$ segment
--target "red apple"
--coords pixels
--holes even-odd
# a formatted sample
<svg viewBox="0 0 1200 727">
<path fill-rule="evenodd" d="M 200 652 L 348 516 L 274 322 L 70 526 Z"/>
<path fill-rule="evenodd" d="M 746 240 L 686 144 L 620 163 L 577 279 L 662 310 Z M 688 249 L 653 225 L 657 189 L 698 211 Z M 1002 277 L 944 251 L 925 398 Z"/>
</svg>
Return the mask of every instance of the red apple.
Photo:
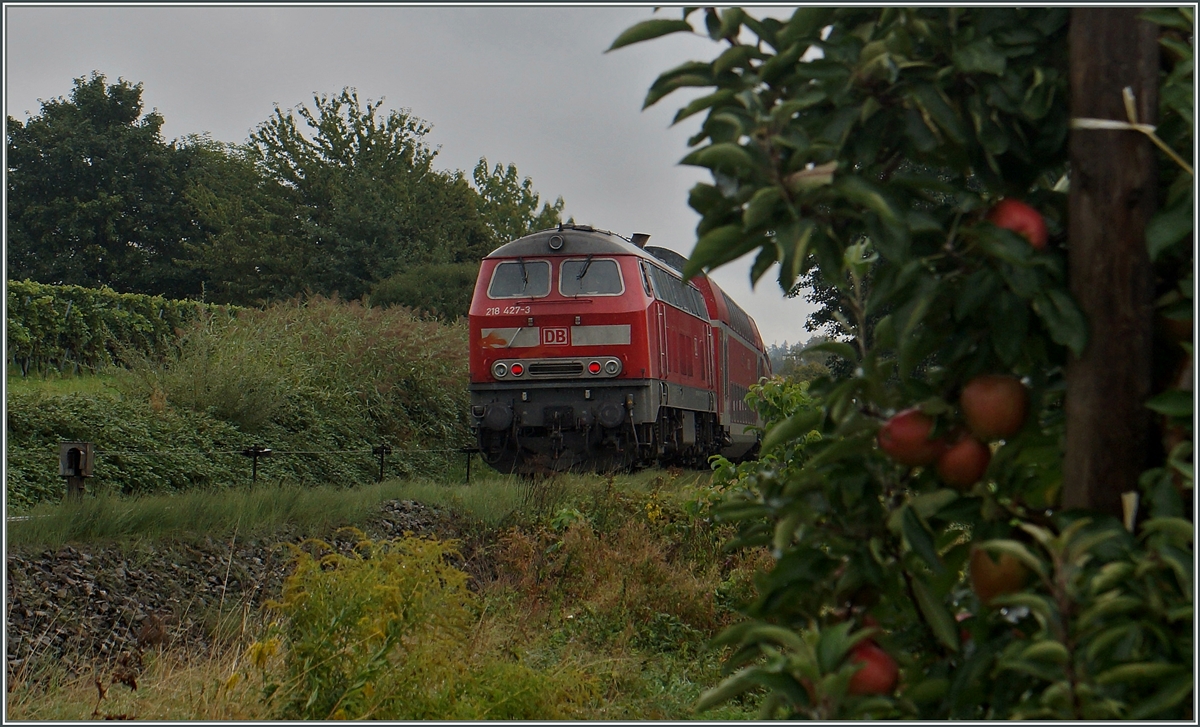
<svg viewBox="0 0 1200 727">
<path fill-rule="evenodd" d="M 1023 384 L 1015 377 L 1003 375 L 981 375 L 970 380 L 961 391 L 959 404 L 968 427 L 976 436 L 985 441 L 1008 437 L 1017 433 L 1024 425 L 1028 408 L 1028 393 Z"/>
<path fill-rule="evenodd" d="M 928 439 L 934 428 L 934 419 L 915 408 L 911 408 L 895 414 L 881 428 L 877 436 L 878 444 L 883 451 L 899 463 L 911 466 L 923 466 L 933 463 L 945 448 L 944 439 Z"/>
<path fill-rule="evenodd" d="M 960 490 L 968 489 L 982 478 L 990 461 L 991 452 L 988 446 L 974 437 L 967 435 L 948 447 L 937 460 L 937 472 L 943 481 Z"/>
<path fill-rule="evenodd" d="M 972 589 L 983 605 L 989 606 L 996 597 L 1016 592 L 1023 588 L 1029 575 L 1028 569 L 1016 558 L 1004 552 L 995 561 L 990 553 L 979 548 L 971 548 L 969 570 Z"/>
<path fill-rule="evenodd" d="M 1048 236 L 1046 225 L 1043 217 L 1035 208 L 1021 201 L 1014 199 L 1003 199 L 991 208 L 987 214 L 986 219 L 999 227 L 1011 230 L 1025 237 L 1035 249 L 1042 250 L 1046 249 Z"/>
<path fill-rule="evenodd" d="M 896 661 L 872 640 L 868 639 L 858 643 L 852 650 L 849 657 L 852 662 L 864 664 L 850 679 L 848 693 L 855 695 L 867 695 L 890 694 L 895 688 L 898 676 L 898 667 Z"/>
</svg>

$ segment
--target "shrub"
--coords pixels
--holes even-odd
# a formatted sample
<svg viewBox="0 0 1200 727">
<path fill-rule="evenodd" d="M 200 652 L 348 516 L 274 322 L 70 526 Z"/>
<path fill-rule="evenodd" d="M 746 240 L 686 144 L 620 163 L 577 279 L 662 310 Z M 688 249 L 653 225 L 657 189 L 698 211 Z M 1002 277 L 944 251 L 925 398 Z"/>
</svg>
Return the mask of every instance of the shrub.
<svg viewBox="0 0 1200 727">
<path fill-rule="evenodd" d="M 245 464 L 240 456 L 228 452 L 242 442 L 237 428 L 197 412 L 165 410 L 157 413 L 147 402 L 125 401 L 102 395 L 94 396 L 79 394 L 52 397 L 39 392 L 9 393 L 7 404 L 6 488 L 9 508 L 22 509 L 42 501 L 62 499 L 65 483 L 58 475 L 58 440 L 92 441 L 99 451 L 113 453 L 96 457 L 94 475 L 88 486 L 132 494 L 221 486 L 243 480 Z M 129 453 L 138 452 L 169 452 L 165 457 Z"/>
<path fill-rule="evenodd" d="M 249 657 L 264 679 L 265 692 L 281 717 L 295 719 L 542 719 L 569 716 L 572 705 L 592 697 L 587 678 L 568 669 L 553 673 L 543 672 L 487 651 L 475 652 L 471 633 L 477 617 L 475 598 L 466 587 L 467 576 L 446 562 L 456 554 L 453 543 L 412 537 L 394 541 L 359 540 L 350 554 L 340 554 L 332 544 L 309 540 L 301 547 L 292 546 L 296 569 L 285 583 L 282 599 L 269 605 L 282 617 L 276 632 L 251 646 Z M 283 673 L 278 681 L 270 671 L 269 656 L 282 649 Z"/>
<path fill-rule="evenodd" d="M 188 300 L 171 300 L 159 296 L 119 293 L 107 288 L 95 289 L 70 285 L 51 285 L 25 281 L 8 281 L 6 322 L 9 365 L 26 375 L 33 371 L 95 369 L 110 365 L 122 359 L 127 351 L 156 358 L 164 355 L 174 342 L 176 330 L 197 319 L 228 318 L 240 310 L 234 307 L 210 305 Z"/>
<path fill-rule="evenodd" d="M 598 644 L 630 642 L 661 644 L 640 624 L 669 623 L 677 634 L 686 634 L 689 641 L 698 633 L 710 634 L 721 622 L 713 601 L 719 578 L 715 565 L 699 568 L 671 556 L 669 541 L 656 533 L 644 522 L 629 520 L 609 534 L 601 533 L 585 522 L 574 521 L 561 536 L 545 530 L 538 534 L 513 529 L 501 536 L 497 557 L 502 579 L 529 599 L 531 605 L 554 603 L 575 621 L 589 640 Z"/>
<path fill-rule="evenodd" d="M 371 290 L 370 303 L 376 306 L 404 306 L 417 311 L 427 311 L 444 320 L 453 320 L 467 315 L 480 265 L 476 262 L 416 266 L 377 283 Z"/>
<path fill-rule="evenodd" d="M 402 308 L 384 310 L 315 297 L 278 304 L 263 310 L 245 310 L 236 318 L 209 317 L 191 324 L 161 359 L 130 355 L 130 368 L 115 377 L 124 401 L 107 397 L 9 396 L 9 419 L 10 491 L 19 507 L 62 496 L 55 463 L 59 438 L 93 441 L 99 450 L 94 481 L 128 494 L 247 482 L 250 463 L 238 453 L 252 444 L 266 445 L 276 453 L 258 464 L 262 480 L 351 485 L 376 479 L 379 460 L 370 451 L 382 441 L 393 447 L 388 471 L 406 476 L 442 470 L 457 459 L 456 449 L 467 441 L 465 326 L 418 320 Z M 155 452 L 163 456 L 111 454 L 107 452 Z"/>
</svg>

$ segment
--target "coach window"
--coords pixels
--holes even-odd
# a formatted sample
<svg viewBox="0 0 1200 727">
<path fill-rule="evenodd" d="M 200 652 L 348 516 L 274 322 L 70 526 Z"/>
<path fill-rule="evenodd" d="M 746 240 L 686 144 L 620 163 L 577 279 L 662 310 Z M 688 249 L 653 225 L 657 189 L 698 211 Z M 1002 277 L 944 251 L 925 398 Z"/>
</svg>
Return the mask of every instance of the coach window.
<svg viewBox="0 0 1200 727">
<path fill-rule="evenodd" d="M 493 299 L 510 298 L 542 297 L 548 295 L 550 288 L 550 264 L 543 260 L 520 260 L 500 262 L 494 269 L 488 291 L 488 297 Z"/>
<path fill-rule="evenodd" d="M 610 259 L 598 259 L 589 257 L 584 259 L 573 259 L 563 261 L 560 267 L 559 291 L 564 297 L 601 295 L 621 295 L 624 291 L 623 281 L 617 261 Z"/>
</svg>

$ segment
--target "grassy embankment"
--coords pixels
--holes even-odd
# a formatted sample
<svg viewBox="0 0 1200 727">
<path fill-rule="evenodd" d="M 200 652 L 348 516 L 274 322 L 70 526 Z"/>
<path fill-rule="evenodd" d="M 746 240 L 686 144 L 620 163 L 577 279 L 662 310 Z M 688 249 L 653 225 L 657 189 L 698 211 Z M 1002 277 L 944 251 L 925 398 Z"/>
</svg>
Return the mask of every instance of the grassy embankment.
<svg viewBox="0 0 1200 727">
<path fill-rule="evenodd" d="M 749 594 L 752 564 L 721 552 L 722 534 L 703 517 L 710 497 L 706 475 L 647 472 L 615 479 L 570 474 L 534 486 L 517 478 L 476 474 L 471 485 L 432 479 L 396 481 L 354 488 L 272 486 L 137 497 L 90 497 L 81 502 L 36 506 L 28 520 L 10 524 L 9 547 L 46 548 L 69 542 L 82 549 L 97 541 L 149 542 L 202 535 L 219 539 L 234 533 L 298 532 L 321 538 L 344 526 L 366 526 L 384 500 L 414 500 L 454 512 L 490 562 L 494 574 L 473 586 L 474 592 L 440 593 L 439 610 L 458 613 L 464 621 L 427 644 L 415 636 L 396 648 L 384 665 L 349 665 L 335 676 L 366 676 L 374 694 L 408 695 L 403 704 L 375 697 L 376 716 L 396 718 L 478 718 L 687 719 L 699 693 L 719 680 L 719 655 L 706 649 L 704 643 L 734 616 L 729 606 Z M 75 677 L 49 671 L 19 684 L 9 696 L 9 719 L 84 719 L 93 714 L 134 716 L 139 719 L 262 719 L 327 716 L 305 711 L 281 698 L 291 689 L 312 687 L 289 661 L 289 647 L 300 648 L 307 635 L 297 628 L 272 629 L 268 623 L 299 619 L 295 611 L 243 612 L 204 654 L 152 649 L 146 653 L 136 692 L 111 681 L 107 671 Z M 706 718 L 752 717 L 749 703 L 702 715 Z M 333 678 L 316 686 L 345 691 Z M 105 683 L 106 697 L 98 701 L 97 676 Z M 277 695 L 272 701 L 262 696 L 273 684 Z M 339 595 L 353 602 L 354 588 Z"/>
</svg>

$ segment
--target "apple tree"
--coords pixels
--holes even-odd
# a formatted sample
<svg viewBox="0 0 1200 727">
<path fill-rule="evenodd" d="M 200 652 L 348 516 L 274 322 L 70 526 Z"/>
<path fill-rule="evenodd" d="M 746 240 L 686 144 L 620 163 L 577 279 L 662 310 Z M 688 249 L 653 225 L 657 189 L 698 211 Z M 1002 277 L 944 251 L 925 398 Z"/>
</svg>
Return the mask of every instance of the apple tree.
<svg viewBox="0 0 1200 727">
<path fill-rule="evenodd" d="M 686 271 L 691 276 L 753 254 L 752 283 L 770 274 L 786 292 L 814 269 L 834 290 L 823 313 L 840 325 L 842 335 L 817 347 L 844 360 L 846 374 L 812 381 L 805 404 L 768 422 L 759 463 L 719 464 L 734 493 L 717 513 L 741 528 L 737 546 L 767 546 L 775 557 L 742 621 L 717 640 L 731 648 L 727 678 L 701 698 L 701 708 L 748 692 L 762 694 L 763 717 L 972 719 L 997 718 L 1141 719 L 1189 717 L 1192 688 L 1193 555 L 1190 374 L 1157 376 L 1135 405 L 1164 426 L 1140 451 L 1133 483 L 1116 483 L 1118 498 L 1082 498 L 1064 463 L 1070 436 L 1070 377 L 1112 331 L 1081 289 L 1111 284 L 1111 299 L 1124 296 L 1121 280 L 1079 279 L 1085 248 L 1073 195 L 1093 193 L 1107 182 L 1075 156 L 1080 135 L 1133 135 L 1151 172 L 1140 190 L 1149 205 L 1130 254 L 1144 264 L 1164 330 L 1191 329 L 1192 179 L 1168 154 L 1192 157 L 1192 13 L 1186 9 L 1124 10 L 1117 24 L 1150 40 L 1137 68 L 1150 72 L 1149 83 L 1107 81 L 1120 109 L 1123 85 L 1130 85 L 1140 119 L 1102 118 L 1131 127 L 1073 128 L 1073 94 L 1082 70 L 1068 41 L 1079 15 L 1116 9 L 1008 8 L 861 8 L 801 7 L 787 19 L 756 18 L 742 9 L 684 9 L 680 19 L 660 15 L 625 30 L 613 49 L 676 32 L 704 33 L 721 47 L 715 58 L 668 69 L 650 87 L 646 107 L 681 88 L 707 89 L 678 111 L 675 121 L 704 114 L 683 163 L 711 170 L 712 182 L 695 185 L 688 202 L 702 217 Z M 1190 360 L 1190 337 L 1155 348 L 1153 362 Z M 1146 135 L 1157 113 L 1157 145 Z"/>
</svg>

